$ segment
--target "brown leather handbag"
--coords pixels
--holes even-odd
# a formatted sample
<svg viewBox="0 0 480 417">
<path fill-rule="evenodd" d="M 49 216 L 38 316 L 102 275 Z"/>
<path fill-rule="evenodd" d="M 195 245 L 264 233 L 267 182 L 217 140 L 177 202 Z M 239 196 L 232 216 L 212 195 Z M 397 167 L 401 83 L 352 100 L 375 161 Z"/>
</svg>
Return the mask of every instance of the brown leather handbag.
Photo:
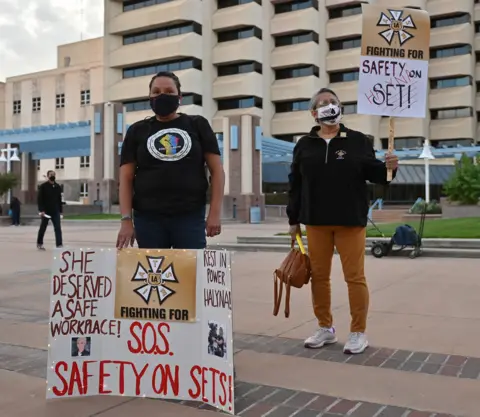
<svg viewBox="0 0 480 417">
<path fill-rule="evenodd" d="M 274 306 L 273 315 L 277 317 L 280 307 L 284 284 L 286 288 L 285 305 L 285 317 L 289 318 L 290 312 L 290 291 L 291 287 L 300 288 L 309 283 L 311 275 L 310 263 L 308 255 L 301 250 L 295 247 L 295 242 L 291 241 L 291 250 L 279 268 L 274 271 Z"/>
</svg>

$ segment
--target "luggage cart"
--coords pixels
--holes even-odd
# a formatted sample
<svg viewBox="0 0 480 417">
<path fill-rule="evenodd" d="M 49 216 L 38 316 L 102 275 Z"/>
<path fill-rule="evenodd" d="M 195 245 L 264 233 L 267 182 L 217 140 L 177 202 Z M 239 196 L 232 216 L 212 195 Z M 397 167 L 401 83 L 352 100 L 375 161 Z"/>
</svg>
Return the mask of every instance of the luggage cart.
<svg viewBox="0 0 480 417">
<path fill-rule="evenodd" d="M 376 258 L 380 258 L 387 256 L 406 250 L 411 250 L 409 256 L 411 259 L 415 259 L 422 254 L 422 241 L 426 216 L 427 207 L 427 203 L 424 202 L 424 208 L 421 213 L 418 231 L 413 227 L 407 224 L 398 226 L 389 241 L 372 241 L 371 253 Z M 378 226 L 374 223 L 372 219 L 369 220 L 377 231 L 385 238 L 385 236 Z"/>
</svg>

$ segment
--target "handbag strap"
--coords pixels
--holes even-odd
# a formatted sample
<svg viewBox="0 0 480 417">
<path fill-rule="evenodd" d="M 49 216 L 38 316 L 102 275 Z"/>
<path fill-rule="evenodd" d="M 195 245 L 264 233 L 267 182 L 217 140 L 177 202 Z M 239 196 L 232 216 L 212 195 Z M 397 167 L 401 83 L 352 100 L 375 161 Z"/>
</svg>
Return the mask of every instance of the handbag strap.
<svg viewBox="0 0 480 417">
<path fill-rule="evenodd" d="M 281 299 L 283 291 L 283 281 L 279 279 L 277 277 L 275 271 L 273 275 L 274 283 L 274 305 L 273 316 L 277 316 L 279 312 L 281 304 Z M 281 281 L 279 285 L 278 281 Z"/>
<path fill-rule="evenodd" d="M 290 314 L 290 294 L 291 286 L 289 282 L 286 284 L 286 288 L 285 305 L 285 317 L 288 318 Z"/>
</svg>

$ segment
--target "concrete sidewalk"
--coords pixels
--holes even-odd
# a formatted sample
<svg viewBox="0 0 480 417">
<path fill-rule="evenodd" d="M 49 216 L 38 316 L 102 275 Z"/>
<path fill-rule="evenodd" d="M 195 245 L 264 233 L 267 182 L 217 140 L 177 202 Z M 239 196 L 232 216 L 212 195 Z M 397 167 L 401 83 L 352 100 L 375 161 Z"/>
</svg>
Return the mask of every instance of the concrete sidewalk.
<svg viewBox="0 0 480 417">
<path fill-rule="evenodd" d="M 371 346 L 364 355 L 346 356 L 341 351 L 341 343 L 345 341 L 349 330 L 348 296 L 338 257 L 334 258 L 332 273 L 332 298 L 334 317 L 340 343 L 321 350 L 305 350 L 302 341 L 316 329 L 308 288 L 292 291 L 291 318 L 272 317 L 272 272 L 282 261 L 283 253 L 235 253 L 233 259 L 235 358 L 238 381 L 235 392 L 237 415 L 259 417 L 335 417 L 444 417 L 451 416 L 478 417 L 480 384 L 480 332 L 480 312 L 478 305 L 480 290 L 480 259 L 436 259 L 420 258 L 413 262 L 402 258 L 367 259 L 367 272 L 371 295 L 368 333 Z M 36 228 L 2 228 L 0 238 L 0 405 L 0 417 L 119 417 L 135 415 L 194 416 L 214 415 L 206 406 L 188 403 L 178 404 L 164 401 L 118 397 L 100 397 L 45 401 L 45 388 L 50 252 L 39 252 L 34 248 Z M 113 246 L 116 234 L 115 227 L 93 228 L 65 225 L 65 243 L 81 247 Z M 227 225 L 224 235 L 212 243 L 235 241 L 237 235 L 254 234 L 256 225 Z M 256 230 L 263 236 L 279 231 L 278 224 Z M 50 229 L 47 246 L 52 246 Z"/>
</svg>

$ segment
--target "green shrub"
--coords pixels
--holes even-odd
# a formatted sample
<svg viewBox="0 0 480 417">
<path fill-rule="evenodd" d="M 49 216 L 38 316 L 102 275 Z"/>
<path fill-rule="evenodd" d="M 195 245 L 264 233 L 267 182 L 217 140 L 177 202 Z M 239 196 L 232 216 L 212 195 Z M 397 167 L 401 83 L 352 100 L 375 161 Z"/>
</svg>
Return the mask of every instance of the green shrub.
<svg viewBox="0 0 480 417">
<path fill-rule="evenodd" d="M 288 193 L 284 192 L 286 193 L 271 193 L 265 194 L 265 204 L 268 205 L 287 205 L 288 203 Z"/>
<path fill-rule="evenodd" d="M 451 202 L 456 202 L 463 205 L 471 205 L 478 204 L 480 197 L 480 164 L 474 164 L 473 159 L 464 155 L 459 162 L 456 163 L 456 168 L 454 172 L 447 182 L 444 185 L 444 192 L 445 194 Z"/>
<path fill-rule="evenodd" d="M 12 173 L 6 173 L 4 174 L 0 174 L 0 197 L 1 197 L 6 194 L 9 190 L 16 186 L 18 182 L 18 180 L 17 176 Z"/>
<path fill-rule="evenodd" d="M 424 201 L 419 202 L 414 205 L 410 211 L 411 214 L 421 214 L 423 213 L 425 209 L 425 204 L 426 206 L 426 214 L 441 214 L 442 210 L 441 206 L 437 201 L 433 200 L 428 203 L 428 204 Z"/>
</svg>

